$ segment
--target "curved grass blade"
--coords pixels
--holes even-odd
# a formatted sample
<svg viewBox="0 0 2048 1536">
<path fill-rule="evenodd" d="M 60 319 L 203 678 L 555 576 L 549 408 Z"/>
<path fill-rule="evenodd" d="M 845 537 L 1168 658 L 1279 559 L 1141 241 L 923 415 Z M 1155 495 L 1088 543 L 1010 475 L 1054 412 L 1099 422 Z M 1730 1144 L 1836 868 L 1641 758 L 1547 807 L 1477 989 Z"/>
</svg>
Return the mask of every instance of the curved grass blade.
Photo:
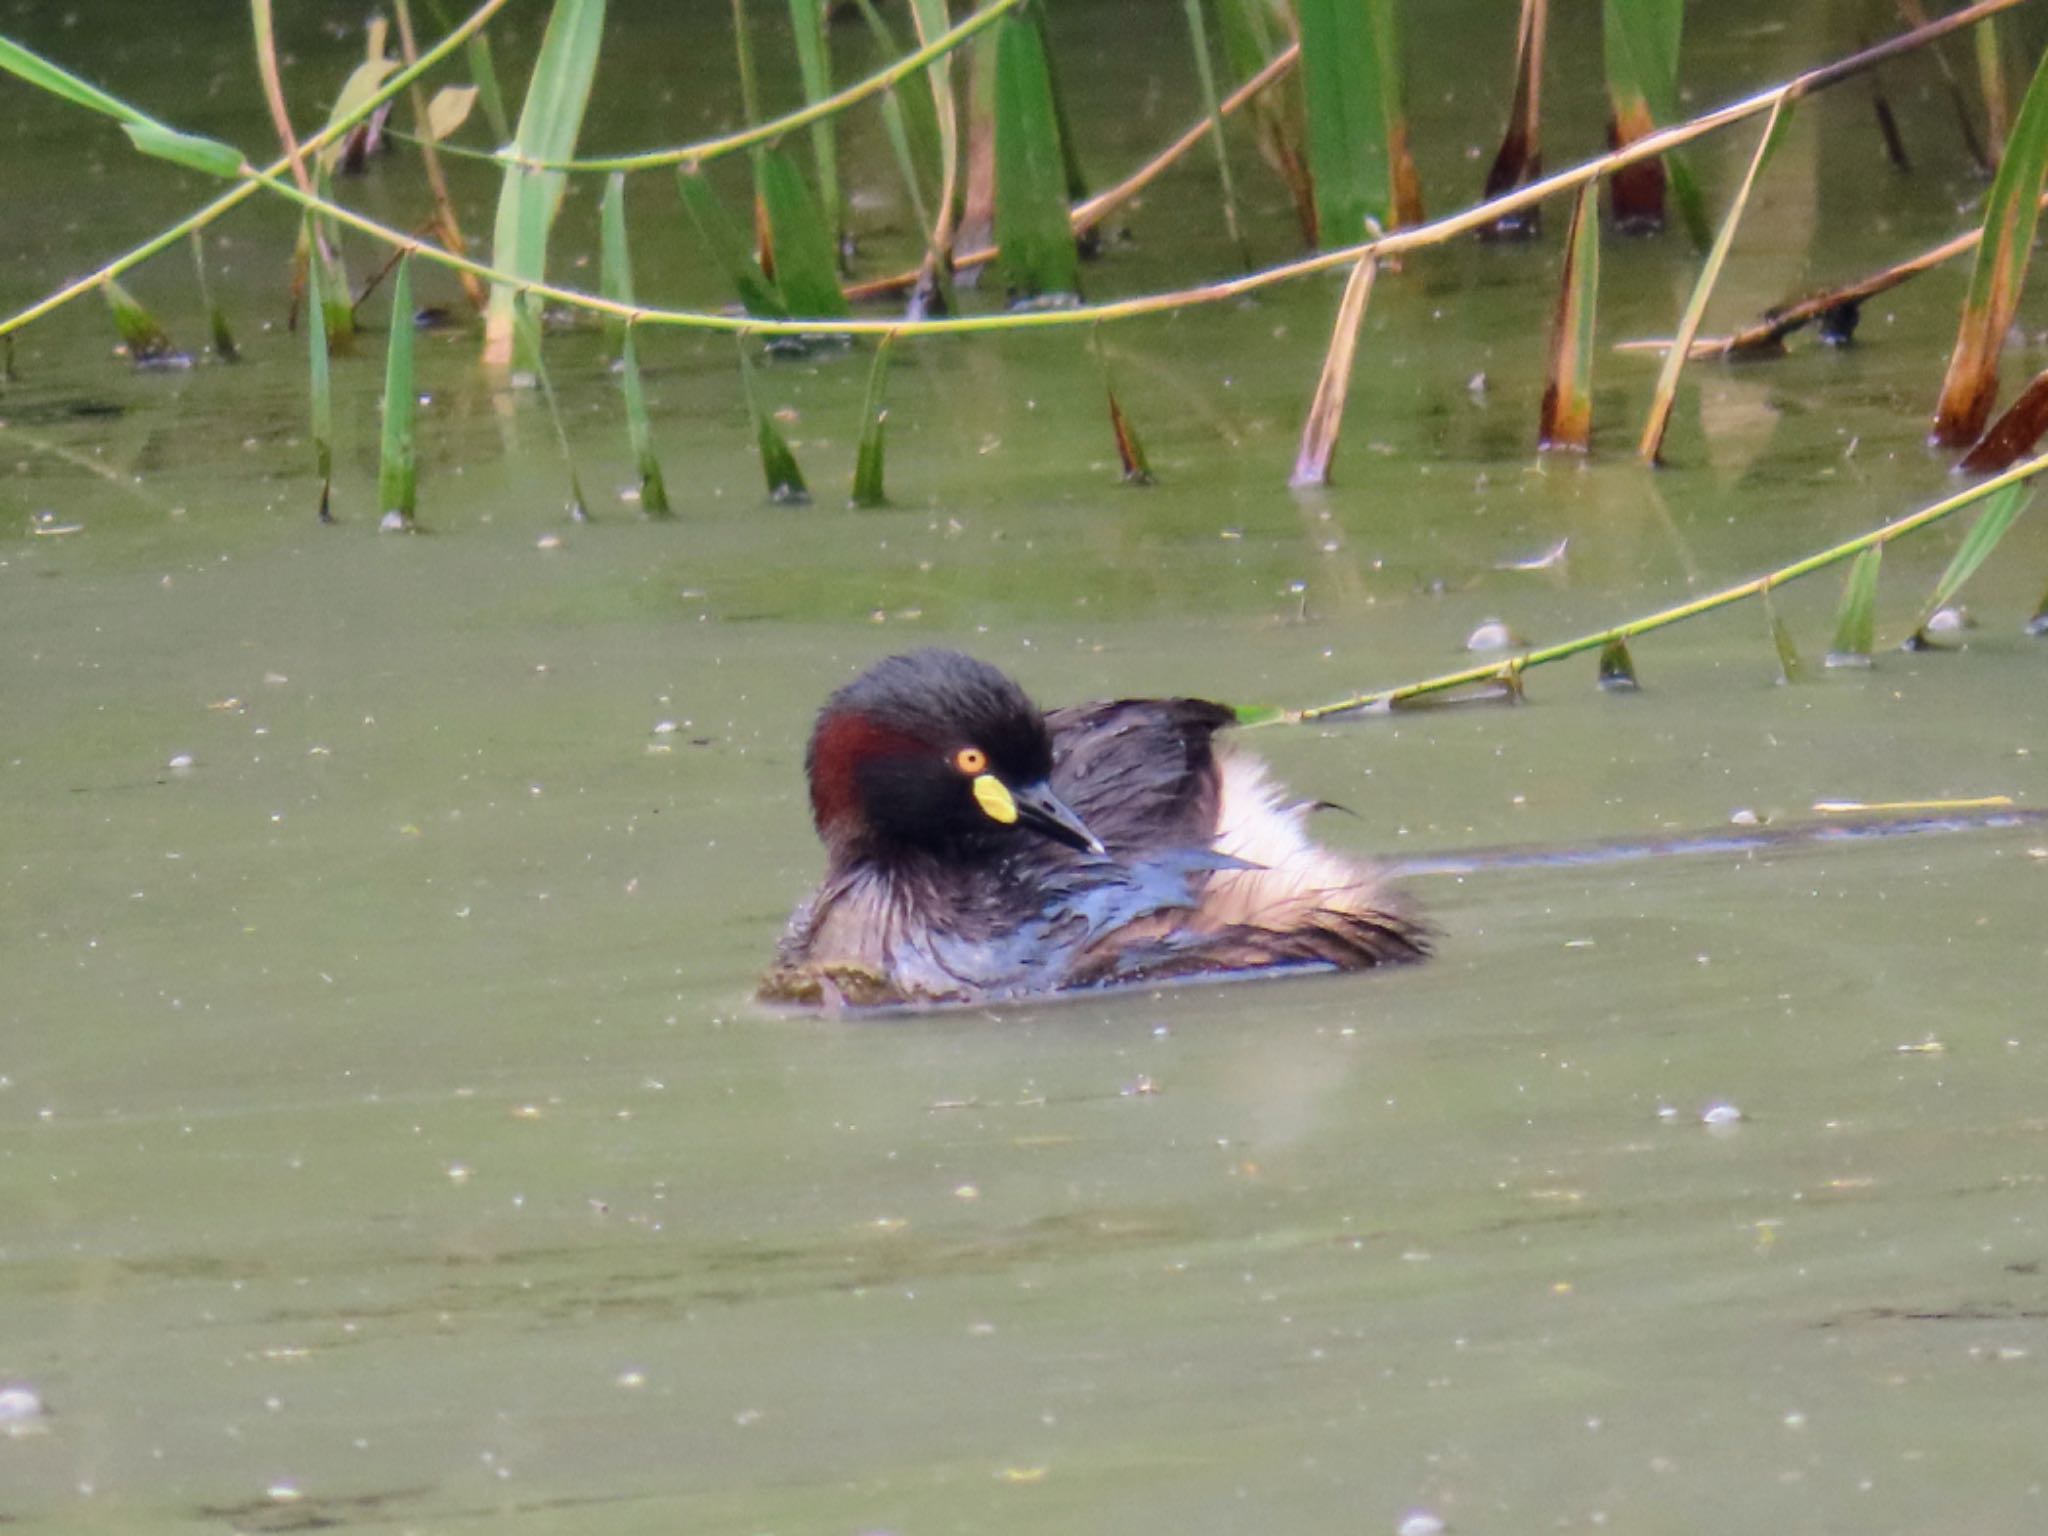
<svg viewBox="0 0 2048 1536">
<path fill-rule="evenodd" d="M 851 504 L 857 508 L 872 509 L 888 505 L 884 485 L 884 434 L 888 413 L 885 402 L 886 379 L 894 337 L 885 335 L 877 347 L 866 388 L 862 409 L 862 422 L 851 494 Z"/>
<path fill-rule="evenodd" d="M 1080 293 L 1078 258 L 1065 195 L 1065 165 L 1047 60 L 1039 29 L 1029 16 L 1012 12 L 997 24 L 994 67 L 995 231 L 1000 264 L 1011 302 L 1070 299 Z"/>
<path fill-rule="evenodd" d="M 1640 687 L 1634 663 L 1625 640 L 1617 638 L 1603 647 L 1599 655 L 1597 681 L 1602 689 L 1610 691 L 1634 691 Z"/>
<path fill-rule="evenodd" d="M 1719 276 L 1757 178 L 1783 136 L 1790 120 L 1790 98 L 1781 95 L 1773 104 L 1743 180 L 1739 184 L 1703 264 L 1670 347 L 1666 353 L 1655 388 L 1652 405 L 1638 445 L 1638 456 L 1647 464 L 1661 463 L 1661 450 L 1675 400 L 1678 381 L 1699 328 L 1708 299 Z"/>
<path fill-rule="evenodd" d="M 327 331 L 324 325 L 315 323 L 305 326 L 309 352 L 311 434 L 315 452 L 315 465 L 321 484 L 318 512 L 319 522 L 332 524 L 331 503 L 333 420 L 330 361 Z M 321 312 L 320 271 L 315 267 L 308 270 L 309 306 L 314 314 Z"/>
<path fill-rule="evenodd" d="M 554 0 L 533 70 L 512 148 L 525 161 L 558 161 L 573 154 L 594 79 L 605 14 L 604 0 Z M 524 280 L 544 277 L 549 236 L 566 189 L 566 176 L 562 172 L 536 170 L 517 163 L 505 166 L 494 228 L 491 265 Z M 527 307 L 527 300 L 503 284 L 494 287 L 486 315 L 485 361 L 500 367 L 512 360 L 515 329 L 513 307 Z"/>
<path fill-rule="evenodd" d="M 608 176 L 600 207 L 600 290 L 604 297 L 618 303 L 631 305 L 633 289 L 629 248 L 627 242 L 624 212 L 625 178 L 621 171 Z M 609 346 L 620 347 L 627 330 L 625 318 L 613 313 L 606 313 L 602 320 L 603 333 Z"/>
<path fill-rule="evenodd" d="M 1936 413 L 1931 440 L 1941 446 L 1960 447 L 1980 437 L 1996 396 L 1999 358 L 2025 280 L 2038 219 L 2044 179 L 2048 179 L 2048 53 L 2044 53 L 2013 125 L 1987 200 L 1985 219 L 1955 347 L 1951 355 Z"/>
<path fill-rule="evenodd" d="M 656 517 L 668 514 L 670 509 L 661 468 L 652 446 L 652 434 L 638 361 L 634 330 L 622 320 L 607 316 L 606 330 L 620 350 L 618 365 L 630 439 L 641 479 L 640 504 L 645 513 Z M 624 221 L 624 173 L 614 173 L 609 179 L 601 210 L 601 279 L 605 295 L 629 306 L 633 301 L 632 271 Z"/>
<path fill-rule="evenodd" d="M 583 492 L 569 437 L 551 377 L 542 355 L 539 323 L 530 309 L 522 305 L 514 309 L 514 324 L 519 334 L 518 343 L 523 355 L 532 359 L 534 377 L 539 386 L 569 479 L 570 500 L 567 509 L 573 521 L 583 523 L 591 520 L 589 504 Z"/>
<path fill-rule="evenodd" d="M 621 376 L 631 442 L 640 476 L 640 504 L 643 512 L 656 517 L 670 516 L 671 508 L 661 467 L 652 445 L 652 434 L 638 362 L 634 328 L 629 328 L 622 339 Z"/>
<path fill-rule="evenodd" d="M 321 267 L 321 303 L 317 313 L 323 316 L 331 347 L 346 352 L 352 348 L 355 331 L 354 302 L 337 223 L 331 216 L 316 214 L 301 228 L 309 266 L 316 263 Z M 316 187 L 323 200 L 333 201 L 332 177 L 323 165 L 313 174 Z"/>
<path fill-rule="evenodd" d="M 1546 382 L 1539 423 L 1539 449 L 1586 452 L 1590 445 L 1592 373 L 1599 274 L 1598 183 L 1589 182 L 1580 189 L 1566 236 L 1565 260 L 1551 333 Z"/>
<path fill-rule="evenodd" d="M 1827 668 L 1871 666 L 1874 645 L 1876 596 L 1882 556 L 1882 545 L 1866 548 L 1857 555 L 1845 580 L 1843 592 L 1837 611 L 1834 641 L 1825 661 Z"/>
<path fill-rule="evenodd" d="M 742 333 L 736 337 L 743 387 L 755 431 L 770 500 L 782 504 L 808 502 L 809 494 L 799 467 L 785 439 L 761 400 L 753 365 L 747 349 L 747 337 Z"/>
<path fill-rule="evenodd" d="M 1355 358 L 1357 337 L 1372 289 L 1377 262 L 1369 253 L 1354 266 L 1341 299 L 1329 347 L 1304 429 L 1290 484 L 1296 488 L 1328 485 Z"/>
<path fill-rule="evenodd" d="M 1483 197 L 1489 200 L 1542 177 L 1540 130 L 1542 72 L 1548 25 L 1548 0 L 1522 0 L 1515 59 L 1515 86 L 1503 139 L 1485 179 Z M 1502 217 L 1481 230 L 1482 238 L 1506 240 L 1532 239 L 1541 231 L 1540 204 Z"/>
<path fill-rule="evenodd" d="M 851 312 L 839 283 L 836 245 L 792 159 L 781 149 L 763 150 L 755 160 L 757 185 L 771 234 L 775 274 L 783 298 L 795 318 L 841 319 Z"/>
<path fill-rule="evenodd" d="M 240 353 L 224 308 L 214 297 L 207 274 L 203 235 L 196 229 L 191 233 L 190 244 L 202 304 L 207 312 L 211 342 L 216 356 L 226 363 L 239 362 Z"/>
<path fill-rule="evenodd" d="M 380 454 L 379 501 L 386 527 L 410 527 L 415 519 L 417 470 L 415 437 L 417 399 L 414 382 L 414 348 L 415 330 L 410 277 L 412 258 L 409 253 L 399 261 L 394 278 L 388 336 Z"/>
<path fill-rule="evenodd" d="M 1182 0 L 1204 105 L 1210 124 L 1210 140 L 1215 153 L 1226 232 L 1238 250 L 1241 266 L 1250 267 L 1250 255 L 1241 230 L 1219 98 L 1203 12 L 1203 0 Z"/>
<path fill-rule="evenodd" d="M 2032 498 L 2032 488 L 2023 482 L 2002 488 L 1986 502 L 1934 588 L 1915 623 L 1913 635 L 1907 643 L 1909 648 L 1924 648 L 1928 643 L 1926 626 L 1935 613 L 1949 604 L 1995 549 Z"/>
<path fill-rule="evenodd" d="M 1773 645 L 1780 667 L 1780 683 L 1788 685 L 1798 682 L 1804 676 L 1804 665 L 1791 632 L 1778 612 L 1772 598 L 1770 584 L 1765 584 L 1759 591 Z"/>
<path fill-rule="evenodd" d="M 702 171 L 685 167 L 678 172 L 678 185 L 683 205 L 716 262 L 724 268 L 747 314 L 760 318 L 789 319 L 790 312 L 778 287 L 761 268 L 741 227 Z"/>
<path fill-rule="evenodd" d="M 826 34 L 827 20 L 825 0 L 787 0 L 806 106 L 814 106 L 832 94 L 830 61 Z M 839 248 L 843 226 L 843 208 L 838 175 L 835 119 L 825 116 L 809 126 L 826 232 L 835 254 Z"/>
</svg>

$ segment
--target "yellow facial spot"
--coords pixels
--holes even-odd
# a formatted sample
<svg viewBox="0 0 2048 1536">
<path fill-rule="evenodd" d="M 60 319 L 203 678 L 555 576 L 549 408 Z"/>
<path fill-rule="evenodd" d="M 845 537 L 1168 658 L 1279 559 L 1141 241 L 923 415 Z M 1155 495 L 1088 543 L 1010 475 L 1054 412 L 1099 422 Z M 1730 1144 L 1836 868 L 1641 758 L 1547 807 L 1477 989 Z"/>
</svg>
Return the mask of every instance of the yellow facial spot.
<svg viewBox="0 0 2048 1536">
<path fill-rule="evenodd" d="M 972 790 L 977 804 L 990 819 L 1005 825 L 1014 824 L 1018 819 L 1018 810 L 1011 792 L 999 779 L 989 774 L 982 774 L 972 780 Z"/>
</svg>

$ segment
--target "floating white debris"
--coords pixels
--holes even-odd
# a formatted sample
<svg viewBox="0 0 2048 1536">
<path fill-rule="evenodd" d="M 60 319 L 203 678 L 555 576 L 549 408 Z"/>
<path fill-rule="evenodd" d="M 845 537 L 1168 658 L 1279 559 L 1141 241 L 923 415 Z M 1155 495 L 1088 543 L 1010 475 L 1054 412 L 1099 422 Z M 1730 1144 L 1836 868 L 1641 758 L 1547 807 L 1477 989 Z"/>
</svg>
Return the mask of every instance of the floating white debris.
<svg viewBox="0 0 2048 1536">
<path fill-rule="evenodd" d="M 303 1498 L 303 1492 L 292 1482 L 281 1480 L 270 1485 L 266 1490 L 267 1496 L 273 1501 L 279 1503 L 295 1503 Z"/>
<path fill-rule="evenodd" d="M 1441 1536 L 1447 1529 L 1445 1521 L 1433 1512 L 1425 1510 L 1415 1510 L 1404 1516 L 1397 1526 L 1397 1536 Z"/>
<path fill-rule="evenodd" d="M 33 1388 L 23 1383 L 15 1382 L 0 1387 L 0 1432 L 12 1436 L 20 1436 L 36 1432 L 42 1425 L 44 1406 L 39 1393 Z"/>
<path fill-rule="evenodd" d="M 185 772 L 193 768 L 195 761 L 194 756 L 190 753 L 178 753 L 169 758 L 166 765 L 169 770 L 176 772 Z"/>
<path fill-rule="evenodd" d="M 1928 1035 L 1918 1042 L 1900 1044 L 1894 1049 L 1900 1054 L 1940 1055 L 1944 1053 L 1946 1048 L 1944 1043 L 1933 1035 Z"/>
<path fill-rule="evenodd" d="M 406 532 L 411 530 L 411 523 L 402 512 L 391 510 L 384 513 L 378 524 L 381 532 Z"/>
<path fill-rule="evenodd" d="M 660 736 L 673 735 L 679 728 L 675 720 L 665 719 L 658 722 L 653 728 L 653 734 Z"/>
<path fill-rule="evenodd" d="M 563 548 L 563 541 L 558 534 L 549 533 L 541 536 L 536 542 L 536 549 L 545 552 L 552 552 Z"/>
<path fill-rule="evenodd" d="M 1510 649 L 1526 644 L 1504 621 L 1496 618 L 1489 618 L 1476 627 L 1467 638 L 1464 648 L 1471 652 L 1497 651 Z"/>
<path fill-rule="evenodd" d="M 1717 1101 L 1711 1104 L 1702 1112 L 1700 1117 L 1703 1124 L 1710 1126 L 1730 1126 L 1738 1124 L 1745 1118 L 1742 1111 L 1736 1106 L 1730 1103 Z"/>
</svg>

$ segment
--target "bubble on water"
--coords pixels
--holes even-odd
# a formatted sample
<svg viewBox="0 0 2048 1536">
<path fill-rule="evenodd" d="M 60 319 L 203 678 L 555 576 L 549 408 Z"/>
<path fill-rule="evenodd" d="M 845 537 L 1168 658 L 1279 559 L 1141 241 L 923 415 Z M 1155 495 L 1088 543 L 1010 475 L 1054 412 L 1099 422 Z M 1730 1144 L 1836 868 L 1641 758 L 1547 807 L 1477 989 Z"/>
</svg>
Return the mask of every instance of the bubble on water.
<svg viewBox="0 0 2048 1536">
<path fill-rule="evenodd" d="M 1709 1105 L 1702 1112 L 1700 1116 L 1702 1123 L 1710 1127 L 1724 1127 L 1737 1125 L 1745 1119 L 1743 1112 L 1736 1106 L 1730 1103 L 1718 1101 Z"/>
<path fill-rule="evenodd" d="M 186 752 L 180 752 L 170 757 L 166 765 L 168 769 L 174 772 L 187 772 L 193 768 L 195 761 L 193 754 Z"/>
<path fill-rule="evenodd" d="M 1425 1510 L 1414 1510 L 1404 1516 L 1396 1527 L 1397 1536 L 1441 1536 L 1447 1529 L 1445 1521 L 1433 1512 Z"/>
<path fill-rule="evenodd" d="M 410 530 L 410 523 L 405 514 L 396 510 L 391 510 L 384 513 L 379 523 L 379 530 L 385 532 L 405 532 Z"/>
<path fill-rule="evenodd" d="M 44 1406 L 39 1393 L 32 1386 L 16 1382 L 0 1385 L 0 1433 L 18 1437 L 40 1431 L 43 1427 Z"/>
<path fill-rule="evenodd" d="M 305 1496 L 295 1483 L 287 1480 L 279 1480 L 271 1484 L 266 1490 L 267 1496 L 273 1501 L 279 1503 L 295 1503 Z"/>
<path fill-rule="evenodd" d="M 1526 643 L 1504 621 L 1497 618 L 1489 618 L 1477 626 L 1467 638 L 1464 648 L 1471 652 L 1485 652 L 1511 649 Z"/>
</svg>

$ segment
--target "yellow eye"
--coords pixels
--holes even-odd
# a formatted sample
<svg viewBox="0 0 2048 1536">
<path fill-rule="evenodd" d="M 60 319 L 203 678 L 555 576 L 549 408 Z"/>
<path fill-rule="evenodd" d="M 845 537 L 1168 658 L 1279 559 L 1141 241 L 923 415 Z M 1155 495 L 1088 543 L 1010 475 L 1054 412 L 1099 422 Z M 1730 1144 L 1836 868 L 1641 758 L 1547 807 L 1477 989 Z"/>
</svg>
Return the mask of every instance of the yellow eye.
<svg viewBox="0 0 2048 1536">
<path fill-rule="evenodd" d="M 955 754 L 953 761 L 956 768 L 965 775 L 978 775 L 985 771 L 989 765 L 986 753 L 976 747 L 968 747 L 960 750 Z"/>
</svg>

